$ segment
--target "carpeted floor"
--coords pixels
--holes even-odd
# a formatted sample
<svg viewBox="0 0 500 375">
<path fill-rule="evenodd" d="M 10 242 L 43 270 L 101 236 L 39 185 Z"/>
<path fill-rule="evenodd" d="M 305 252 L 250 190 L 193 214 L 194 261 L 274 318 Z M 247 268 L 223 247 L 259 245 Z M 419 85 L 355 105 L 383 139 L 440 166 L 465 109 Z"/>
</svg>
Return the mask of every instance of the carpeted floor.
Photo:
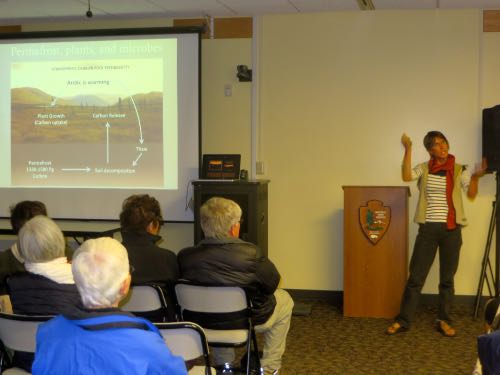
<svg viewBox="0 0 500 375">
<path fill-rule="evenodd" d="M 453 312 L 454 326 L 457 330 L 457 337 L 447 339 L 435 330 L 436 308 L 423 306 L 419 311 L 416 320 L 410 331 L 393 336 L 388 336 L 384 333 L 391 321 L 386 319 L 366 318 L 345 318 L 339 309 L 326 303 L 314 302 L 309 316 L 293 316 L 292 323 L 287 342 L 287 347 L 283 360 L 283 375 L 323 374 L 328 375 L 340 374 L 344 375 L 373 374 L 379 375 L 406 374 L 427 374 L 438 375 L 471 374 L 476 360 L 476 337 L 482 333 L 483 325 L 480 319 L 474 320 L 472 316 L 472 308 L 468 306 L 456 306 Z"/>
</svg>

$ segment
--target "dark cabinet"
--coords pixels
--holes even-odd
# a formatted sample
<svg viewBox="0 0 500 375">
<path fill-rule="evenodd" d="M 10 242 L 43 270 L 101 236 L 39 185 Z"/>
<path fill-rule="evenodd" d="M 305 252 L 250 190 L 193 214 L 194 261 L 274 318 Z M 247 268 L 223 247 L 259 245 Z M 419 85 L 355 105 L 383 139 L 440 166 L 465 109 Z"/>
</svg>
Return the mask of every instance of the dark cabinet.
<svg viewBox="0 0 500 375">
<path fill-rule="evenodd" d="M 194 240 L 197 244 L 203 237 L 203 233 L 200 224 L 200 216 L 199 211 L 202 204 L 211 197 L 217 196 L 233 200 L 242 208 L 242 220 L 240 234 L 240 238 L 245 241 L 251 242 L 259 246 L 265 256 L 267 257 L 268 251 L 268 186 L 269 180 L 253 180 L 245 181 L 241 180 L 231 181 L 224 181 L 198 180 L 193 182 L 194 192 Z"/>
</svg>

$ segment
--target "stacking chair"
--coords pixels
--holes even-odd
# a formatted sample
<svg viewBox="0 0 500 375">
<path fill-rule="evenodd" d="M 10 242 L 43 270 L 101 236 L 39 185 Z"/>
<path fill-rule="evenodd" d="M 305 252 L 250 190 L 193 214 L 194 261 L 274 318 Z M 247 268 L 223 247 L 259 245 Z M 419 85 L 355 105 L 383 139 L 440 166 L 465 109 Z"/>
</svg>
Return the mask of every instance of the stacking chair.
<svg viewBox="0 0 500 375">
<path fill-rule="evenodd" d="M 246 375 L 250 374 L 250 368 L 252 348 L 254 357 L 260 368 L 258 349 L 255 331 L 251 319 L 251 303 L 243 288 L 234 286 L 216 286 L 198 285 L 185 281 L 180 281 L 175 285 L 175 289 L 181 320 L 195 322 L 203 327 L 209 344 L 214 347 L 231 347 L 246 346 Z"/>
<path fill-rule="evenodd" d="M 34 353 L 36 345 L 36 334 L 39 324 L 52 318 L 52 316 L 29 316 L 13 314 L 0 313 L 0 339 L 2 344 L 1 363 L 1 368 L 10 367 L 10 359 L 5 349 L 7 348 L 16 351 L 30 352 Z M 1 373 L 4 375 L 20 375 L 29 374 L 29 373 L 19 368 L 9 368 Z"/>
<path fill-rule="evenodd" d="M 163 291 L 159 285 L 149 284 L 145 285 L 135 285 L 131 287 L 128 296 L 121 302 L 120 307 L 123 311 L 130 312 L 137 316 L 146 318 L 154 322 L 163 322 L 167 321 L 167 303 Z"/>
<path fill-rule="evenodd" d="M 204 366 L 195 366 L 187 373 L 190 375 L 210 375 L 215 374 L 215 369 L 210 367 L 209 350 L 205 334 L 202 328 L 197 324 L 190 322 L 179 322 L 175 323 L 155 323 L 172 354 L 181 356 L 186 362 L 203 356 Z"/>
</svg>

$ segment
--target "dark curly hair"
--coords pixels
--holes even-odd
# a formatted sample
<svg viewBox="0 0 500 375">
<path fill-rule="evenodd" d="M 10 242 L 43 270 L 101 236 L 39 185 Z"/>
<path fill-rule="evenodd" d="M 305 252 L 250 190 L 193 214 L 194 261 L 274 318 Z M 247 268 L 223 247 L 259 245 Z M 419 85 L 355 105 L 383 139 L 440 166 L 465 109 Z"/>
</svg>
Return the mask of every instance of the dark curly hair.
<svg viewBox="0 0 500 375">
<path fill-rule="evenodd" d="M 122 206 L 122 210 L 120 214 L 120 223 L 122 231 L 129 232 L 143 233 L 147 231 L 147 228 L 150 223 L 157 223 L 161 225 L 163 220 L 160 205 L 157 199 L 146 194 L 142 194 L 140 195 L 133 195 L 124 200 Z"/>
</svg>

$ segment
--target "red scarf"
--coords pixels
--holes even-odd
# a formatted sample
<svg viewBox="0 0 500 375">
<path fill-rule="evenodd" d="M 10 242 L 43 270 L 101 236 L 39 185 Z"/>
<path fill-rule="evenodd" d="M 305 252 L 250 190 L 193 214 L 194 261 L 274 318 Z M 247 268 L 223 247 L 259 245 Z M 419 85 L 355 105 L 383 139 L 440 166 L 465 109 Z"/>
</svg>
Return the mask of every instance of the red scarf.
<svg viewBox="0 0 500 375">
<path fill-rule="evenodd" d="M 449 153 L 447 159 L 444 164 L 438 164 L 436 160 L 431 158 L 428 165 L 430 173 L 435 174 L 440 171 L 446 171 L 446 197 L 448 206 L 447 227 L 448 231 L 456 228 L 456 214 L 452 199 L 452 195 L 454 182 L 453 181 L 454 175 L 455 157 Z"/>
</svg>

